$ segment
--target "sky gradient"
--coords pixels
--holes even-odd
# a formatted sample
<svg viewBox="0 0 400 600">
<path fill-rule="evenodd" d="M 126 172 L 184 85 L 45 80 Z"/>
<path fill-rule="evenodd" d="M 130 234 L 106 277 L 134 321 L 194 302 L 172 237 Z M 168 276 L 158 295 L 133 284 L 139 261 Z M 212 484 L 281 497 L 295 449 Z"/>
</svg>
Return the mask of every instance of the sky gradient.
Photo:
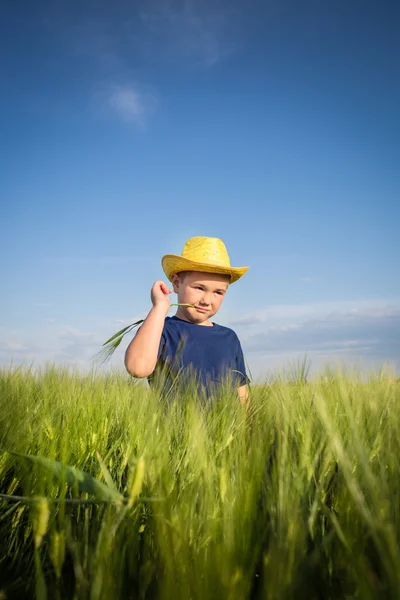
<svg viewBox="0 0 400 600">
<path fill-rule="evenodd" d="M 233 266 L 251 266 L 247 274 L 232 286 L 215 321 L 237 330 L 253 377 L 259 378 L 307 353 L 316 371 L 326 363 L 376 368 L 390 362 L 400 371 L 400 278 L 399 273 L 400 165 L 400 13 L 398 2 L 346 1 L 249 1 L 150 0 L 16 2 L 0 8 L 1 98 L 0 248 L 2 253 L 0 311 L 0 364 L 53 362 L 86 368 L 102 342 L 124 325 L 145 316 L 150 308 L 150 289 L 154 281 L 163 277 L 161 255 L 181 252 L 186 239 L 197 234 L 219 237 L 226 243 Z M 124 345 L 112 361 L 122 368 Z"/>
</svg>

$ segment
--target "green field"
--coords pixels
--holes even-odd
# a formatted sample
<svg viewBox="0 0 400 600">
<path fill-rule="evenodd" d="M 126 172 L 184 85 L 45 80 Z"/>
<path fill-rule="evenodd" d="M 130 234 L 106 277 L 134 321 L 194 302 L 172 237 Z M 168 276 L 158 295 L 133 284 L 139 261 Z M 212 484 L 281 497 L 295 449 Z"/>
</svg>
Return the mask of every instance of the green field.
<svg viewBox="0 0 400 600">
<path fill-rule="evenodd" d="M 276 379 L 252 389 L 249 412 L 227 391 L 206 408 L 189 397 L 177 397 L 167 405 L 156 392 L 122 374 L 83 376 L 50 366 L 38 373 L 16 368 L 4 369 L 0 376 L 0 599 L 10 599 L 167 600 L 328 599 L 357 598 L 364 600 L 400 598 L 400 385 L 379 374 L 361 377 L 331 373 L 311 383 Z M 85 475 L 61 465 L 84 470 Z"/>
</svg>

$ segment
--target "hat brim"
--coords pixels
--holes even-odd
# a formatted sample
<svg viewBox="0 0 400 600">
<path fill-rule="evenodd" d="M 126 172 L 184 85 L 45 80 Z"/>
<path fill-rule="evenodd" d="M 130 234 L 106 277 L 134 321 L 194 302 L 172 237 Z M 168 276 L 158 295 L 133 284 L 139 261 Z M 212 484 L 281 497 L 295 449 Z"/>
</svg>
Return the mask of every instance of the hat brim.
<svg viewBox="0 0 400 600">
<path fill-rule="evenodd" d="M 233 283 L 242 277 L 250 267 L 225 267 L 211 263 L 194 261 L 181 257 L 183 256 L 169 254 L 162 257 L 162 267 L 168 279 L 171 280 L 172 274 L 184 271 L 195 271 L 221 274 L 230 276 L 230 283 Z"/>
</svg>

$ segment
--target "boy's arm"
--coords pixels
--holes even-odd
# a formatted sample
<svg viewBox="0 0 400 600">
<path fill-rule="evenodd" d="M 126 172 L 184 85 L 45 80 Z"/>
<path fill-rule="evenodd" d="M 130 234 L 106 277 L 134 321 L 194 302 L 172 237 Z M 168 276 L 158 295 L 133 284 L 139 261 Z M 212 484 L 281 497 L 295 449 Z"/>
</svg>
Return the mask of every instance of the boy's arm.
<svg viewBox="0 0 400 600">
<path fill-rule="evenodd" d="M 170 303 L 168 295 L 172 291 L 161 281 L 156 281 L 152 288 L 151 294 L 153 306 L 140 328 L 126 350 L 125 357 L 125 366 L 128 372 L 133 376 L 137 378 L 141 378 L 148 377 L 154 371 L 157 361 L 160 342 L 166 316 L 170 307 Z"/>
<path fill-rule="evenodd" d="M 239 387 L 238 386 L 238 391 L 239 399 L 241 404 L 246 406 L 246 409 L 248 409 L 250 405 L 250 399 L 248 390 L 248 386 L 245 384 Z"/>
<path fill-rule="evenodd" d="M 236 369 L 238 373 L 242 374 L 242 381 L 249 381 L 249 380 L 246 374 L 246 370 L 242 348 L 239 340 L 237 337 Z M 238 387 L 238 393 L 239 399 L 241 404 L 246 406 L 246 409 L 248 409 L 250 404 L 250 400 L 248 387 L 246 382 Z"/>
</svg>

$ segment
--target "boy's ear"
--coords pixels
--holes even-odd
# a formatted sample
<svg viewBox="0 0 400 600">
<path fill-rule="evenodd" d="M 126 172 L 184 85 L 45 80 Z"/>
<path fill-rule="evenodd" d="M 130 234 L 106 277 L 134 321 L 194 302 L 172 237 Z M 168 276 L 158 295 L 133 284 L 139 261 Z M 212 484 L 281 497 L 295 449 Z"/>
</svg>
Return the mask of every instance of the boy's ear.
<svg viewBox="0 0 400 600">
<path fill-rule="evenodd" d="M 178 274 L 172 274 L 171 278 L 170 282 L 171 281 L 173 288 L 173 290 L 176 294 L 178 291 L 178 289 L 180 281 L 179 276 Z"/>
</svg>

